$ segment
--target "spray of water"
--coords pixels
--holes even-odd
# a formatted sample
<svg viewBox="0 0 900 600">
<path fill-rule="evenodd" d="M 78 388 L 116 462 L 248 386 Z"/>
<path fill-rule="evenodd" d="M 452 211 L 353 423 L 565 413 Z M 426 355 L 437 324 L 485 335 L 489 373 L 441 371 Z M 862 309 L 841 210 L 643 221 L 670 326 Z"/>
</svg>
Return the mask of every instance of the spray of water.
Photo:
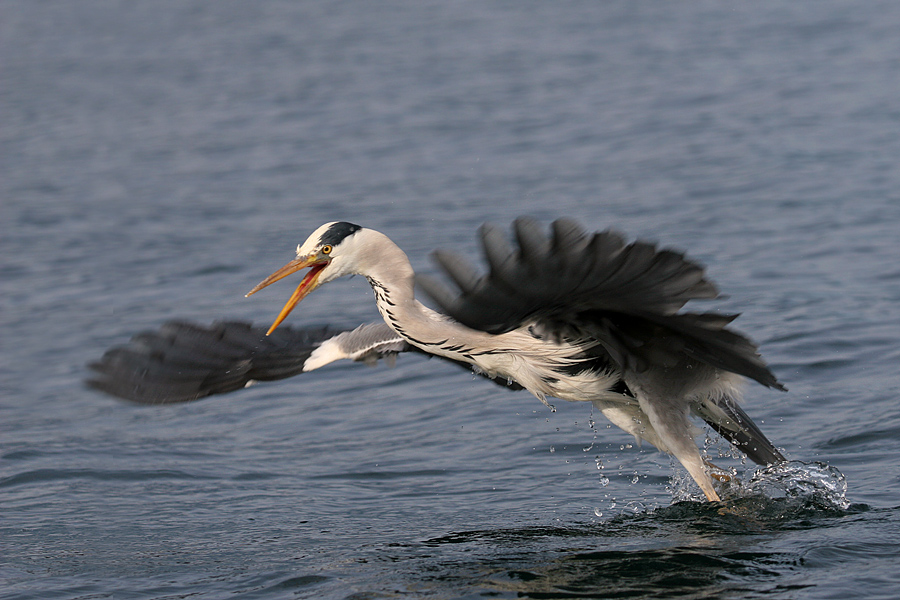
<svg viewBox="0 0 900 600">
<path fill-rule="evenodd" d="M 718 491 L 725 502 L 732 502 L 745 498 L 760 498 L 787 503 L 801 507 L 829 510 L 847 510 L 852 503 L 846 498 L 847 486 L 845 477 L 838 469 L 822 462 L 787 461 L 759 469 L 746 477 L 738 477 L 736 473 L 729 480 L 717 482 Z M 703 501 L 703 495 L 688 475 L 679 469 L 671 479 L 672 502 L 691 501 Z"/>
</svg>

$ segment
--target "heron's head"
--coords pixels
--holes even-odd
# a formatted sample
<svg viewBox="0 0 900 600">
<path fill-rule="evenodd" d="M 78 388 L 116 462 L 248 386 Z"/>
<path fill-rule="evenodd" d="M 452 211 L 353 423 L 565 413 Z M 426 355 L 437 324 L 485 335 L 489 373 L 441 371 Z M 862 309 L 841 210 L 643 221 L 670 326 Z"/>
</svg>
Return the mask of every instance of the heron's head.
<svg viewBox="0 0 900 600">
<path fill-rule="evenodd" d="M 267 333 L 271 334 L 301 300 L 317 287 L 342 275 L 359 273 L 360 263 L 364 253 L 364 239 L 366 232 L 375 232 L 347 222 L 331 222 L 323 225 L 310 235 L 306 241 L 297 247 L 296 258 L 272 274 L 252 289 L 246 296 L 251 295 L 265 287 L 304 268 L 310 268 Z"/>
</svg>

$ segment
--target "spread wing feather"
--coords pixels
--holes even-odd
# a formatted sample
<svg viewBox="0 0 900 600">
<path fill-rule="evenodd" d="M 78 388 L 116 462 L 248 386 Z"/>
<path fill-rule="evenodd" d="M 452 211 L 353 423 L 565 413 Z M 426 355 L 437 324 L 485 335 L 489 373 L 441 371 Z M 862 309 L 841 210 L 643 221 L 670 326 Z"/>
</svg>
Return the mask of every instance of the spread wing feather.
<svg viewBox="0 0 900 600">
<path fill-rule="evenodd" d="M 267 338 L 265 328 L 241 322 L 221 322 L 206 326 L 172 320 L 156 330 L 137 334 L 125 345 L 108 350 L 100 360 L 88 366 L 96 373 L 87 383 L 90 387 L 121 398 L 141 403 L 161 404 L 190 401 L 243 388 L 250 382 L 287 378 L 302 372 L 306 360 L 322 343 L 340 334 L 341 330 L 328 327 L 280 328 Z M 361 355 L 360 361 L 369 357 Z"/>
<path fill-rule="evenodd" d="M 719 296 L 716 286 L 705 276 L 704 267 L 676 251 L 657 248 L 654 244 L 641 241 L 628 243 L 618 232 L 604 231 L 589 235 L 575 222 L 564 218 L 553 223 L 549 238 L 535 220 L 521 217 L 512 224 L 517 247 L 513 248 L 501 230 L 486 224 L 480 232 L 489 272 L 479 277 L 464 259 L 448 252 L 436 252 L 434 258 L 441 269 L 448 274 L 458 290 L 454 292 L 434 279 L 420 276 L 418 283 L 449 316 L 472 328 L 496 334 L 534 323 L 540 332 L 557 337 L 589 336 L 597 339 L 620 365 L 641 370 L 651 365 L 666 366 L 679 357 L 687 357 L 751 378 L 766 386 L 784 389 L 760 357 L 753 341 L 726 326 L 738 315 L 679 312 L 689 300 L 713 299 Z"/>
<path fill-rule="evenodd" d="M 323 326 L 298 328 L 283 326 L 267 337 L 265 328 L 242 322 L 220 322 L 207 326 L 181 321 L 170 321 L 155 330 L 136 334 L 127 344 L 110 349 L 97 361 L 88 365 L 95 375 L 86 382 L 89 387 L 126 400 L 147 404 L 165 404 L 191 401 L 244 388 L 253 381 L 267 381 L 288 378 L 342 359 L 373 364 L 380 359 L 392 360 L 399 352 L 418 351 L 383 322 L 365 324 L 351 330 Z M 495 383 L 516 391 L 522 387 L 497 379 Z M 449 361 L 469 369 L 471 365 Z"/>
</svg>

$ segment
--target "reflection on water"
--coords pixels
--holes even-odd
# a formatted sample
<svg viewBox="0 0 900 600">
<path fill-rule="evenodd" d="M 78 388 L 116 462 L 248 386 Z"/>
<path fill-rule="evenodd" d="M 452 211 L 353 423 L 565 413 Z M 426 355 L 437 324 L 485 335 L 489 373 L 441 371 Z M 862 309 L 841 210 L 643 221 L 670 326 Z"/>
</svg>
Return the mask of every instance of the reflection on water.
<svg viewBox="0 0 900 600">
<path fill-rule="evenodd" d="M 773 499 L 757 493 L 721 503 L 683 502 L 637 515 L 622 515 L 599 523 L 569 527 L 540 527 L 460 532 L 421 542 L 420 550 L 439 547 L 446 556 L 448 546 L 461 558 L 423 579 L 425 589 L 437 581 L 444 585 L 455 577 L 478 578 L 479 584 L 502 595 L 508 593 L 522 597 L 545 598 L 605 597 L 614 598 L 657 597 L 752 597 L 778 591 L 813 587 L 812 583 L 783 581 L 801 565 L 804 549 L 779 544 L 779 533 L 828 526 L 868 510 L 864 505 L 846 509 L 822 506 L 833 501 L 830 491 L 818 491 Z M 792 466 L 782 470 L 793 474 L 785 478 L 797 481 L 800 472 L 833 473 L 830 468 Z"/>
</svg>

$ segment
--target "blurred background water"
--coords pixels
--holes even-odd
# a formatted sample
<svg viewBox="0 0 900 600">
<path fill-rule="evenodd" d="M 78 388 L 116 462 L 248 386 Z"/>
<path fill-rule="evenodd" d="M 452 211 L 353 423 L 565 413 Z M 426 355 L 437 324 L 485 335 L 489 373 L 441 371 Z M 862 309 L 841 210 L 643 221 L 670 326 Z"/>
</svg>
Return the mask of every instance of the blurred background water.
<svg viewBox="0 0 900 600">
<path fill-rule="evenodd" d="M 0 584 L 1 598 L 588 598 L 895 598 L 900 585 L 900 411 L 897 367 L 900 360 L 900 5 L 889 1 L 792 3 L 494 2 L 45 2 L 3 0 L 0 17 Z M 395 369 L 342 365 L 194 404 L 148 408 L 124 404 L 84 389 L 85 364 L 136 332 L 176 317 L 208 322 L 226 317 L 270 323 L 289 293 L 288 285 L 245 300 L 243 293 L 292 256 L 293 248 L 322 222 L 344 219 L 382 230 L 407 251 L 418 271 L 433 271 L 426 255 L 438 247 L 477 252 L 476 227 L 486 220 L 505 225 L 519 214 L 575 217 L 591 229 L 615 228 L 691 252 L 729 296 L 718 309 L 745 313 L 736 324 L 754 337 L 790 393 L 748 388 L 746 410 L 792 459 L 823 462 L 845 473 L 849 508 L 795 498 L 737 498 L 726 510 L 686 501 L 669 459 L 608 428 L 589 407 L 558 402 L 555 414 L 526 394 L 511 393 L 423 357 L 401 357 Z M 358 277 L 317 290 L 290 322 L 350 325 L 378 318 L 367 282 Z"/>
</svg>

